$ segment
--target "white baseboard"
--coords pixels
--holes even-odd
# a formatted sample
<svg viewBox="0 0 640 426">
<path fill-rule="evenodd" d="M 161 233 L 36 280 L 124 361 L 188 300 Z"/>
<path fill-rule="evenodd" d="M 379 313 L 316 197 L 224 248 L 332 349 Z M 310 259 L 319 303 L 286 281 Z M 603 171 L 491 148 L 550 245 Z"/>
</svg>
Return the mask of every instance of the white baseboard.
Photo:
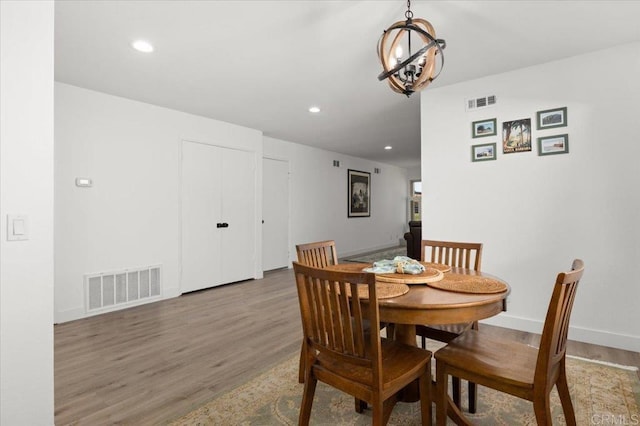
<svg viewBox="0 0 640 426">
<path fill-rule="evenodd" d="M 58 324 L 102 314 L 107 312 L 101 312 L 87 313 L 83 306 L 67 310 L 54 312 L 54 324 Z M 154 303 L 160 301 L 180 296 L 179 288 L 172 288 L 164 289 L 164 293 L 160 299 L 154 299 L 135 305 L 138 306 L 149 303 Z M 125 306 L 123 309 L 128 308 L 132 306 Z M 113 310 L 108 312 L 114 312 Z"/>
<path fill-rule="evenodd" d="M 342 253 L 338 253 L 340 258 L 351 257 L 363 254 L 378 251 L 397 248 L 401 247 L 401 245 L 395 244 L 386 244 L 380 246 L 370 247 L 366 249 L 363 249 L 352 251 Z"/>
<path fill-rule="evenodd" d="M 569 339 L 582 342 L 621 349 L 637 352 L 640 352 L 640 336 L 635 336 L 573 326 L 569 326 Z M 534 333 L 541 334 L 543 325 L 542 321 L 508 315 L 503 313 L 497 316 L 481 321 L 481 323 L 512 329 Z"/>
</svg>

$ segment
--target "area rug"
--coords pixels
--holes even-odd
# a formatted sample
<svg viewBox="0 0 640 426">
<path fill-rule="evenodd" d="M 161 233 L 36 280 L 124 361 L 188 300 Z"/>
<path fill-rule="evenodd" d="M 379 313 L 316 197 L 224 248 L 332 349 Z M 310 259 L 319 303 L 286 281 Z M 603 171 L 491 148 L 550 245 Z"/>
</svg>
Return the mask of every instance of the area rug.
<svg viewBox="0 0 640 426">
<path fill-rule="evenodd" d="M 403 246 L 399 247 L 395 247 L 382 250 L 359 255 L 347 257 L 341 260 L 345 261 L 352 262 L 370 263 L 381 260 L 386 259 L 392 259 L 396 256 L 406 256 L 407 252 L 406 247 Z"/>
<path fill-rule="evenodd" d="M 297 425 L 303 385 L 298 383 L 298 357 L 295 356 L 245 384 L 228 393 L 221 396 L 170 424 L 174 426 L 217 425 Z M 640 383 L 635 369 L 603 364 L 581 359 L 567 358 L 567 371 L 570 389 L 578 425 L 607 424 L 613 419 L 621 424 L 637 424 L 640 420 Z M 466 414 L 474 425 L 536 425 L 532 404 L 528 402 L 484 387 L 480 387 L 477 414 Z M 315 425 L 371 425 L 371 410 L 367 409 L 363 414 L 355 414 L 353 398 L 319 382 L 314 399 L 310 424 Z M 388 425 L 420 425 L 420 416 L 418 403 L 397 403 Z M 557 392 L 554 388 L 551 395 L 553 425 L 566 425 Z M 464 393 L 461 400 L 466 401 Z"/>
</svg>

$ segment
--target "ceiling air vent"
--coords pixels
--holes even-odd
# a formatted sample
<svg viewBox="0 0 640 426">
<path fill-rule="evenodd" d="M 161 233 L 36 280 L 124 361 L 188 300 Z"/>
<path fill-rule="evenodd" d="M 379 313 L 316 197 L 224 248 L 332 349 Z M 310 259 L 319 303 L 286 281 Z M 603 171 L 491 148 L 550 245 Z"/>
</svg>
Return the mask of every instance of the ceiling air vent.
<svg viewBox="0 0 640 426">
<path fill-rule="evenodd" d="M 486 96 L 474 98 L 467 99 L 465 104 L 467 111 L 479 109 L 489 107 L 495 105 L 497 100 L 495 95 L 490 95 Z"/>
</svg>

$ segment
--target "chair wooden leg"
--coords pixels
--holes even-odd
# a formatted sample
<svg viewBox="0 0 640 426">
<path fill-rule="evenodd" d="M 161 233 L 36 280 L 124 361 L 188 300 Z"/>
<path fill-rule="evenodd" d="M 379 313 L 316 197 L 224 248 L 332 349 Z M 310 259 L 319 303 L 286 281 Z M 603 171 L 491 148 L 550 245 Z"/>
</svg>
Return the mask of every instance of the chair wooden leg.
<svg viewBox="0 0 640 426">
<path fill-rule="evenodd" d="M 544 392 L 544 394 L 539 393 L 535 395 L 533 400 L 534 410 L 535 415 L 538 426 L 552 426 L 552 421 L 551 414 L 549 393 Z"/>
<path fill-rule="evenodd" d="M 452 398 L 455 404 L 458 408 L 461 408 L 461 381 L 459 378 L 455 377 L 452 376 Z"/>
<path fill-rule="evenodd" d="M 477 384 L 472 382 L 468 382 L 468 393 L 469 411 L 470 413 L 475 414 L 477 410 Z"/>
<path fill-rule="evenodd" d="M 303 398 L 302 399 L 299 417 L 299 425 L 306 426 L 309 424 L 310 415 L 317 382 L 317 379 L 311 373 L 304 384 Z"/>
<path fill-rule="evenodd" d="M 386 327 L 386 338 L 392 340 L 396 339 L 395 338 L 395 324 L 393 323 L 388 323 Z"/>
<path fill-rule="evenodd" d="M 300 353 L 299 368 L 299 377 L 298 379 L 299 383 L 304 383 L 305 367 L 306 347 L 305 340 L 303 339 Z"/>
<path fill-rule="evenodd" d="M 575 414 L 569 391 L 566 374 L 565 367 L 565 363 L 562 359 L 560 366 L 560 370 L 558 380 L 556 384 L 558 392 L 561 402 L 566 422 L 568 426 L 576 426 Z"/>
<path fill-rule="evenodd" d="M 426 371 L 423 377 L 421 377 L 419 381 L 420 395 L 421 417 L 421 421 L 422 425 L 432 425 L 432 419 L 431 406 L 432 402 L 431 387 L 431 363 L 429 362 L 426 366 Z"/>
<path fill-rule="evenodd" d="M 468 381 L 468 393 L 469 413 L 475 414 L 477 410 L 477 384 Z M 478 321 L 474 321 L 471 327 L 472 330 L 479 330 L 479 325 Z"/>
<path fill-rule="evenodd" d="M 384 417 L 384 404 L 382 400 L 376 400 L 372 402 L 372 426 L 385 426 Z"/>
<path fill-rule="evenodd" d="M 436 394 L 434 397 L 436 404 L 436 426 L 446 426 L 447 418 L 447 400 L 448 380 L 448 376 L 446 373 L 444 365 L 437 361 L 436 366 Z"/>
<path fill-rule="evenodd" d="M 397 395 L 397 394 L 382 402 L 384 403 L 383 404 L 383 408 L 382 425 L 387 425 L 388 422 L 394 407 L 398 400 Z"/>
<path fill-rule="evenodd" d="M 361 414 L 367 407 L 368 405 L 366 401 L 359 400 L 358 398 L 354 398 L 355 406 L 355 410 L 356 412 Z"/>
</svg>

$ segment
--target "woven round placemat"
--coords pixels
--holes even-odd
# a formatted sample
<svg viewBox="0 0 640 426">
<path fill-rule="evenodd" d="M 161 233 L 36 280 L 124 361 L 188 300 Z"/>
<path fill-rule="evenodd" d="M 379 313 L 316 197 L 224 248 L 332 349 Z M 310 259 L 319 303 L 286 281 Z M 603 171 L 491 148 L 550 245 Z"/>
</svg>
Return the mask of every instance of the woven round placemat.
<svg viewBox="0 0 640 426">
<path fill-rule="evenodd" d="M 457 274 L 447 274 L 446 279 L 436 282 L 427 283 L 428 286 L 438 289 L 463 293 L 487 294 L 500 293 L 507 290 L 506 284 L 500 281 L 486 277 L 473 276 Z"/>
<path fill-rule="evenodd" d="M 452 270 L 451 266 L 444 264 L 428 262 L 423 262 L 421 261 L 420 263 L 427 268 L 433 268 L 438 270 L 444 273 L 449 272 Z"/>
<path fill-rule="evenodd" d="M 377 282 L 376 285 L 376 290 L 377 298 L 380 299 L 390 298 L 400 296 L 408 292 L 410 288 L 404 284 L 391 283 Z M 358 293 L 361 299 L 369 299 L 369 291 L 368 286 L 364 284 L 360 284 L 358 287 Z M 350 297 L 350 289 L 351 288 L 347 287 L 347 293 Z"/>
<path fill-rule="evenodd" d="M 443 272 L 431 267 L 426 267 L 424 272 L 417 274 L 401 274 L 397 273 L 385 274 L 376 274 L 376 280 L 381 282 L 390 283 L 415 284 L 424 284 L 438 281 L 443 279 Z"/>
</svg>

